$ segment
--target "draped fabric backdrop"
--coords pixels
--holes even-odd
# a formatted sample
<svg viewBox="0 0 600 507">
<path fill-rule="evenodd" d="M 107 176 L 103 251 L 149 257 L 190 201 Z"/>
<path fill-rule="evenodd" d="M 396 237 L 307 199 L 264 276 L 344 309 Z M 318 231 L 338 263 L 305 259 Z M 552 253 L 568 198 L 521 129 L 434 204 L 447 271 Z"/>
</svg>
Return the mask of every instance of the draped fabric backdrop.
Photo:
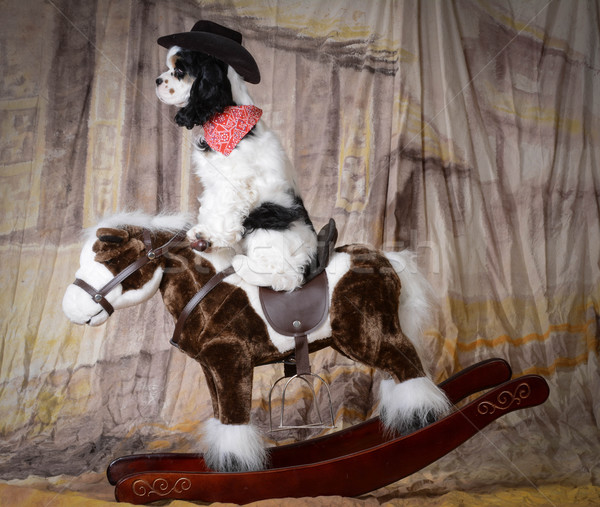
<svg viewBox="0 0 600 507">
<path fill-rule="evenodd" d="M 0 398 L 0 504 L 81 505 L 68 491 L 109 502 L 113 493 L 102 473 L 112 458 L 141 451 L 197 451 L 202 421 L 213 415 L 201 367 L 168 344 L 174 323 L 157 294 L 146 304 L 118 312 L 99 329 L 73 326 L 61 312 L 61 296 L 77 270 L 82 231 L 106 215 L 122 209 L 196 211 L 200 187 L 189 167 L 194 133 L 175 126 L 175 110 L 160 103 L 154 94 L 154 78 L 164 70 L 166 51 L 155 43 L 158 36 L 189 30 L 197 19 L 210 19 L 240 31 L 260 67 L 263 80 L 249 91 L 294 163 L 305 202 L 317 229 L 333 216 L 341 233 L 339 243 L 366 242 L 389 250 L 412 249 L 439 297 L 440 309 L 426 335 L 437 382 L 482 359 L 498 356 L 509 360 L 515 374 L 543 374 L 552 389 L 545 405 L 505 416 L 452 453 L 417 474 L 347 504 L 405 501 L 409 504 L 523 502 L 560 505 L 600 503 L 600 396 L 598 315 L 600 311 L 600 5 L 592 1 L 492 1 L 232 0 L 1 0 L 0 149 L 1 153 L 0 294 L 1 329 Z M 337 428 L 347 427 L 375 415 L 379 374 L 327 350 L 311 355 L 312 367 L 331 383 Z M 268 430 L 267 394 L 271 383 L 283 373 L 279 365 L 255 369 L 253 422 Z M 290 418 L 311 417 L 310 404 L 299 390 L 286 401 Z M 271 446 L 317 434 L 307 432 L 266 435 Z"/>
</svg>

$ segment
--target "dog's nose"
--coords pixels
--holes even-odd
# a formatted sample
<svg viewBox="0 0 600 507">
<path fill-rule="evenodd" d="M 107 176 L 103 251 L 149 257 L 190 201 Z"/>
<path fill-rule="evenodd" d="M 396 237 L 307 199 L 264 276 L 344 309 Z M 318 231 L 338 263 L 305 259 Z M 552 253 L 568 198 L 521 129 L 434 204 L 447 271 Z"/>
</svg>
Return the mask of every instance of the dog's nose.
<svg viewBox="0 0 600 507">
<path fill-rule="evenodd" d="M 157 86 L 161 84 L 162 84 L 163 81 L 162 78 L 160 78 L 160 77 L 156 79 L 156 84 Z"/>
</svg>

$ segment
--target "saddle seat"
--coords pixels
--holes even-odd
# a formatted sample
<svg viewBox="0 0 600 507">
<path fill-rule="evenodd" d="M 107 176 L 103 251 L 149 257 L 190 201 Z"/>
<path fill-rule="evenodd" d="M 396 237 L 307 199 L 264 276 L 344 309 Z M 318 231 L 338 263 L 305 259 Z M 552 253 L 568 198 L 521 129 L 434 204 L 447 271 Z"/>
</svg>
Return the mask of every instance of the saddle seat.
<svg viewBox="0 0 600 507">
<path fill-rule="evenodd" d="M 259 293 L 262 309 L 269 324 L 279 333 L 285 336 L 301 337 L 306 335 L 321 325 L 327 318 L 329 307 L 328 282 L 325 270 L 328 264 L 338 235 L 334 219 L 330 219 L 327 225 L 322 228 L 317 237 L 317 253 L 316 258 L 311 266 L 305 284 L 291 292 L 277 291 L 267 287 L 259 287 Z"/>
</svg>

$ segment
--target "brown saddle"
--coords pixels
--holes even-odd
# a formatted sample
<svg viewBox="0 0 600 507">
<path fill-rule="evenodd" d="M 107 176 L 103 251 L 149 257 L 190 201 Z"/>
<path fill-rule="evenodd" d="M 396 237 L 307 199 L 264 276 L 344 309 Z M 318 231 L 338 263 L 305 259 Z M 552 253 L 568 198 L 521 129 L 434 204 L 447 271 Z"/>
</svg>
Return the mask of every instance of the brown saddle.
<svg viewBox="0 0 600 507">
<path fill-rule="evenodd" d="M 262 308 L 266 319 L 275 331 L 285 336 L 293 336 L 295 340 L 295 353 L 284 362 L 286 368 L 285 373 L 287 377 L 297 374 L 311 373 L 308 358 L 308 344 L 307 335 L 325 322 L 329 311 L 329 295 L 327 275 L 325 271 L 335 246 L 338 235 L 334 219 L 330 219 L 327 225 L 322 228 L 317 237 L 317 256 L 310 269 L 303 286 L 291 292 L 275 291 L 266 287 L 259 287 L 259 294 Z"/>
</svg>

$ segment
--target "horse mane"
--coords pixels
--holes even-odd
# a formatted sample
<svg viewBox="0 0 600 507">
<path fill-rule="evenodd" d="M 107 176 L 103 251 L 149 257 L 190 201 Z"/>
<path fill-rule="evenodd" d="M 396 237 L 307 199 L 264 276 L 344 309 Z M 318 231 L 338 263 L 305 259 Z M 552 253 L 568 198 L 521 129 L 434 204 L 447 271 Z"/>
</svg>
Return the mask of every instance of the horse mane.
<svg viewBox="0 0 600 507">
<path fill-rule="evenodd" d="M 139 210 L 120 212 L 105 217 L 100 220 L 98 224 L 90 228 L 85 231 L 85 239 L 95 238 L 96 232 L 99 228 L 117 228 L 125 226 L 131 226 L 142 227 L 154 231 L 165 231 L 174 233 L 183 230 L 188 230 L 193 222 L 191 215 L 186 213 L 172 213 L 162 212 L 156 215 L 151 215 Z"/>
</svg>

